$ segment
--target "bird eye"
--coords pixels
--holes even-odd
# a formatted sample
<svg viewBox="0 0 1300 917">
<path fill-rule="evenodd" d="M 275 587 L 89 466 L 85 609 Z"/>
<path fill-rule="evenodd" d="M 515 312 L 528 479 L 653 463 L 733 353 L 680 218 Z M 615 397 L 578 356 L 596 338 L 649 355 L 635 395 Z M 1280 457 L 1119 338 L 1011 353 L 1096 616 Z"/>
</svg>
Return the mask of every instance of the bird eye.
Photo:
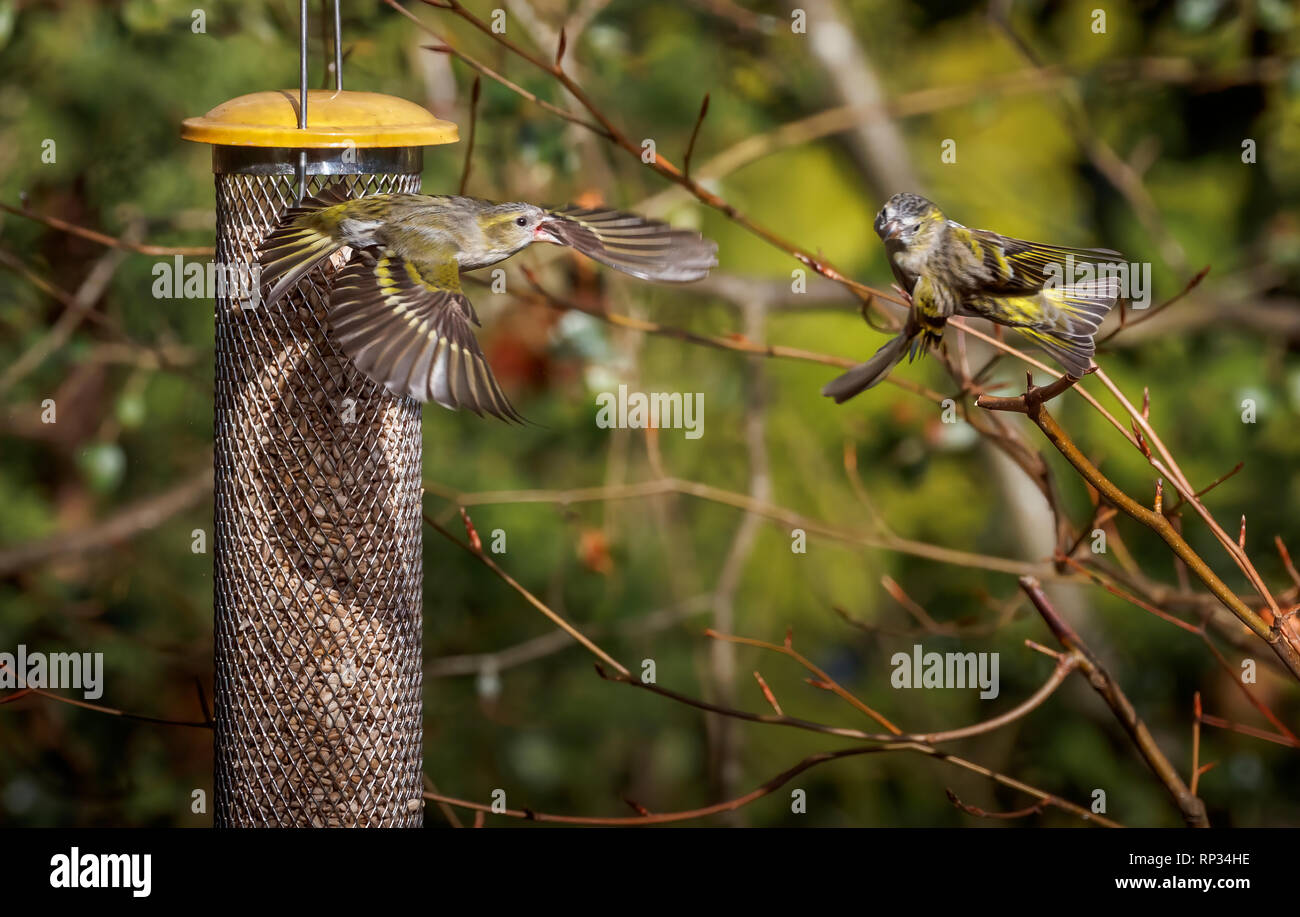
<svg viewBox="0 0 1300 917">
<path fill-rule="evenodd" d="M 527 225 L 527 221 L 526 217 L 521 216 L 515 220 L 517 225 L 522 227 Z"/>
</svg>

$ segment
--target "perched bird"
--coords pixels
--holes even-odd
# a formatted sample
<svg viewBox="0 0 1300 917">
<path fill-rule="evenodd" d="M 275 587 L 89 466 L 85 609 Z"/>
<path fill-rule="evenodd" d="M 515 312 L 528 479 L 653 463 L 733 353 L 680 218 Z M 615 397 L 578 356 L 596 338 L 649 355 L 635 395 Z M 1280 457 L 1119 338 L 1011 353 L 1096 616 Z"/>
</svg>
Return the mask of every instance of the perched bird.
<svg viewBox="0 0 1300 917">
<path fill-rule="evenodd" d="M 695 233 L 619 211 L 570 207 L 553 211 L 525 203 L 495 203 L 468 197 L 394 193 L 350 199 L 343 185 L 335 184 L 287 211 L 259 249 L 263 302 L 273 304 L 322 261 L 347 245 L 353 250 L 347 265 L 334 277 L 329 299 L 328 318 L 333 338 L 358 369 L 393 393 L 514 421 L 523 421 L 498 385 L 470 328 L 481 323 L 460 284 L 460 272 L 493 265 L 538 241 L 570 246 L 594 260 L 641 279 L 687 283 L 703 278 L 716 263 L 716 244 Z"/>
<path fill-rule="evenodd" d="M 1112 275 L 1070 284 L 1069 263 L 1094 265 L 1122 261 L 1122 256 L 1113 250 L 1061 247 L 1010 238 L 990 231 L 974 230 L 948 219 L 935 204 L 913 193 L 898 193 L 888 200 L 875 219 L 875 230 L 883 241 L 900 290 L 912 305 L 902 331 L 866 361 L 826 384 L 821 393 L 840 403 L 879 383 L 906 354 L 912 359 L 940 341 L 948 318 L 953 315 L 974 316 L 1013 327 L 1043 348 L 1075 378 L 1084 376 L 1094 354 L 1094 333 L 1120 295 L 1119 279 Z"/>
</svg>

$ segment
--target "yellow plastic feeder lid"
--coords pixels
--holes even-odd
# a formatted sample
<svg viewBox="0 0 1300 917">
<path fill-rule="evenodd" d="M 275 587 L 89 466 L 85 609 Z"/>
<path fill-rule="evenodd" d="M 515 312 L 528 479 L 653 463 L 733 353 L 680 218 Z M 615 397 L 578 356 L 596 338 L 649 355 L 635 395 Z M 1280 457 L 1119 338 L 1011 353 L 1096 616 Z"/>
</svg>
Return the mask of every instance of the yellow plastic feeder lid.
<svg viewBox="0 0 1300 917">
<path fill-rule="evenodd" d="M 300 94 L 297 90 L 263 91 L 241 96 L 217 106 L 203 116 L 182 121 L 182 139 L 217 145 L 287 148 L 373 148 L 423 146 L 453 143 L 459 140 L 457 124 L 437 118 L 421 106 L 399 98 L 378 93 L 328 90 L 308 90 L 307 128 L 298 128 Z"/>
</svg>

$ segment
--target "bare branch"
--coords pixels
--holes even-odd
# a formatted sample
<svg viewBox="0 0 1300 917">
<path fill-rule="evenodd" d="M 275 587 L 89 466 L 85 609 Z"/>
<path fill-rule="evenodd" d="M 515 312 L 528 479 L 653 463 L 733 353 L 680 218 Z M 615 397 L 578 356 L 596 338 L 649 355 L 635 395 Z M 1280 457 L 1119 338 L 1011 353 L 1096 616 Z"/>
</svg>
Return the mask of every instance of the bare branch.
<svg viewBox="0 0 1300 917">
<path fill-rule="evenodd" d="M 1151 769 L 1164 785 L 1181 811 L 1189 827 L 1210 827 L 1204 803 L 1191 792 L 1159 747 L 1123 691 L 1075 632 L 1055 611 L 1037 581 L 1030 577 L 1020 579 L 1020 585 L 1059 642 L 1071 655 L 1092 686 L 1112 710 Z"/>
<path fill-rule="evenodd" d="M 0 549 L 0 578 L 52 560 L 99 552 L 158 527 L 172 517 L 192 507 L 212 494 L 213 472 L 209 459 L 208 465 L 170 489 L 158 495 L 127 506 L 112 516 L 83 529 L 63 533 L 41 540 Z"/>
</svg>

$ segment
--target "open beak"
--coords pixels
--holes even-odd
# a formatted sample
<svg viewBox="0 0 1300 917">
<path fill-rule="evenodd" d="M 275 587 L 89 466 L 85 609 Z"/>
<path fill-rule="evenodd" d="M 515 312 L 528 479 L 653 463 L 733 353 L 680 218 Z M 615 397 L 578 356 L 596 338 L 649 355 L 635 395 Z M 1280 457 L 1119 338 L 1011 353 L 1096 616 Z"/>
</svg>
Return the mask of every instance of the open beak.
<svg viewBox="0 0 1300 917">
<path fill-rule="evenodd" d="M 561 245 L 565 244 L 556 234 L 551 228 L 553 221 L 542 220 L 534 229 L 534 242 L 547 242 Z"/>
</svg>

